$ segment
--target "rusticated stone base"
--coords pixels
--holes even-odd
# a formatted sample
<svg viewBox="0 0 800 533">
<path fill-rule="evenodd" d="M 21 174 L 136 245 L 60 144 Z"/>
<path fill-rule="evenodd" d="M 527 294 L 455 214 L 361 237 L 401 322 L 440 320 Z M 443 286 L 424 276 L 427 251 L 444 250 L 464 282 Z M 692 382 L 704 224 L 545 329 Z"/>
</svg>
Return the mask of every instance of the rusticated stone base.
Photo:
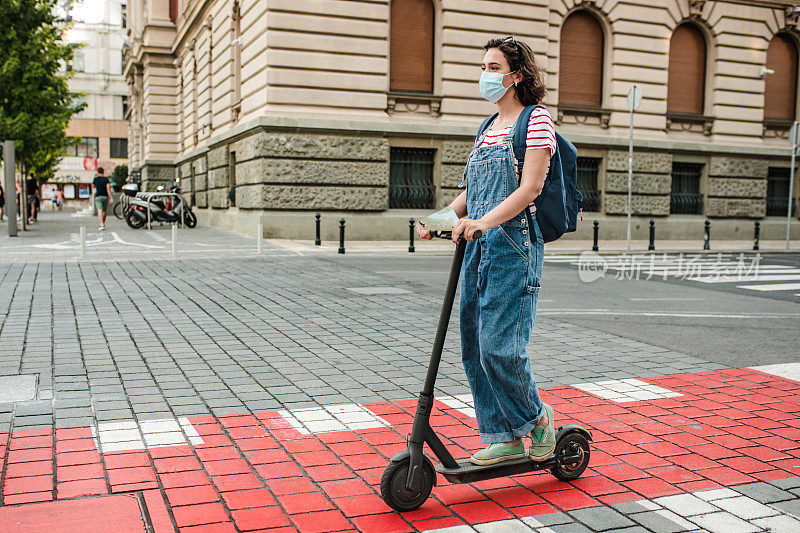
<svg viewBox="0 0 800 533">
<path fill-rule="evenodd" d="M 177 176 L 175 165 L 145 162 L 145 164 L 141 167 L 142 191 L 156 191 L 158 186 L 162 185 L 166 187 L 170 182 L 174 181 Z"/>
<path fill-rule="evenodd" d="M 303 187 L 276 185 L 256 184 L 237 186 L 237 206 L 241 209 L 271 209 L 275 210 L 288 209 L 322 209 L 372 211 L 379 211 L 387 209 L 387 192 L 385 188 L 362 187 Z"/>
<path fill-rule="evenodd" d="M 706 213 L 708 217 L 725 217 L 748 218 L 761 218 L 765 216 L 766 212 L 766 199 L 718 198 L 707 198 Z"/>
<path fill-rule="evenodd" d="M 669 196 L 660 195 L 656 196 L 632 195 L 631 204 L 631 212 L 635 215 L 643 215 L 664 216 L 669 214 L 670 203 Z M 617 215 L 627 215 L 627 194 L 605 194 L 605 210 L 606 214 Z"/>
</svg>

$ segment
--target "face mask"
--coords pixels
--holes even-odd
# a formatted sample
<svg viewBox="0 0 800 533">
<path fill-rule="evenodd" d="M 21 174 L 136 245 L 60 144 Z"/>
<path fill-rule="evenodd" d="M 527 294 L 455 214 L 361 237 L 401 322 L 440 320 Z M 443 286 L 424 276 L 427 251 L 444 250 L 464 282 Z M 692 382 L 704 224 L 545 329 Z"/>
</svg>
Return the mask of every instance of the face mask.
<svg viewBox="0 0 800 533">
<path fill-rule="evenodd" d="M 488 72 L 484 71 L 481 75 L 479 83 L 479 88 L 482 95 L 485 99 L 495 104 L 507 91 L 510 87 L 505 87 L 503 84 L 503 80 L 504 76 L 515 73 L 513 72 L 504 74 L 493 72 Z"/>
</svg>

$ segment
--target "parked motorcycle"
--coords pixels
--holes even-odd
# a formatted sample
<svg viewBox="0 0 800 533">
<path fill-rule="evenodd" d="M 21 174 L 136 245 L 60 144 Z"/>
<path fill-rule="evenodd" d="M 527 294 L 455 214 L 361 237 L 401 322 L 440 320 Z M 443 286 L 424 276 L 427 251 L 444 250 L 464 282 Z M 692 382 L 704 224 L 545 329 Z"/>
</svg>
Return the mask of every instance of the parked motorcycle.
<svg viewBox="0 0 800 533">
<path fill-rule="evenodd" d="M 182 222 L 186 227 L 193 228 L 197 226 L 197 217 L 179 195 L 181 188 L 175 183 L 169 188 L 170 193 L 176 193 L 176 196 L 152 196 L 147 193 L 138 193 L 131 199 L 128 211 L 125 217 L 127 224 L 134 229 L 139 229 L 147 224 L 149 209 L 151 222 L 173 223 Z M 161 192 L 165 189 L 161 185 L 157 190 Z"/>
</svg>

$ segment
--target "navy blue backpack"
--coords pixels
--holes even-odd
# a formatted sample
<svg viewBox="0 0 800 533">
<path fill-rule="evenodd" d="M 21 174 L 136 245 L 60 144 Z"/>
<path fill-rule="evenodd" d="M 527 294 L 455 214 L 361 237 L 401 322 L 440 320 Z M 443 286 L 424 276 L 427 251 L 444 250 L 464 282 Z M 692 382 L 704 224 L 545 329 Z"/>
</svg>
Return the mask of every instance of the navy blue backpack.
<svg viewBox="0 0 800 533">
<path fill-rule="evenodd" d="M 537 220 L 545 243 L 559 239 L 564 233 L 576 231 L 582 196 L 577 187 L 577 150 L 571 142 L 556 132 L 557 148 L 550 161 L 550 167 L 542 191 L 534 201 Z M 534 109 L 542 106 L 532 105 L 526 107 L 520 114 L 514 126 L 513 145 L 514 152 L 521 173 L 526 152 L 527 126 Z M 484 120 L 478 131 L 477 139 L 498 115 L 496 113 Z"/>
</svg>

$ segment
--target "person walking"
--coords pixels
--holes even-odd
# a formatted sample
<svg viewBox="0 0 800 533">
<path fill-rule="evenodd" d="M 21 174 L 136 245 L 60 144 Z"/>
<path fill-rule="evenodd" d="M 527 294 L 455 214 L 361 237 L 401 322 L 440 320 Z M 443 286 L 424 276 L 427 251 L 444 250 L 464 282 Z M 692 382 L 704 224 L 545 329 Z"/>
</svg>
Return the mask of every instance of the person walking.
<svg viewBox="0 0 800 533">
<path fill-rule="evenodd" d="M 540 104 L 545 94 L 545 86 L 530 46 L 511 37 L 492 40 L 486 42 L 479 88 L 484 99 L 496 104 L 498 115 L 475 143 L 464 172 L 465 190 L 449 205 L 460 218 L 451 231 L 454 243 L 463 237 L 467 242 L 461 270 L 460 323 L 462 360 L 473 396 L 480 439 L 489 445 L 469 458 L 473 464 L 486 465 L 527 456 L 532 460 L 541 461 L 553 456 L 555 447 L 554 410 L 542 401 L 531 368 L 527 347 L 534 324 L 543 265 L 543 237 L 535 215 L 534 199 L 541 193 L 549 168 L 549 162 L 556 149 L 555 132 L 551 116 L 543 106 L 534 109 L 527 127 L 524 166 L 520 169 L 515 157 L 512 143 L 515 122 L 526 106 Z M 421 238 L 431 239 L 430 231 L 419 225 L 417 231 Z M 532 442 L 527 452 L 521 439 L 529 434 Z M 482 236 L 473 238 L 479 229 Z"/>
<path fill-rule="evenodd" d="M 58 186 L 58 187 L 55 194 L 55 201 L 59 211 L 62 211 L 64 200 L 63 186 Z"/>
<path fill-rule="evenodd" d="M 26 199 L 27 207 L 26 214 L 28 223 L 31 224 L 37 221 L 37 206 L 38 208 L 37 196 L 39 192 L 39 184 L 34 174 L 31 174 L 26 180 Z"/>
<path fill-rule="evenodd" d="M 93 183 L 95 191 L 95 203 L 100 224 L 99 230 L 101 231 L 105 230 L 105 223 L 107 211 L 109 204 L 113 204 L 113 198 L 111 186 L 109 178 L 104 175 L 104 170 L 101 166 L 98 170 L 98 175 L 94 178 Z"/>
<path fill-rule="evenodd" d="M 0 221 L 3 221 L 5 200 L 4 191 L 1 183 L 0 186 Z"/>
</svg>

